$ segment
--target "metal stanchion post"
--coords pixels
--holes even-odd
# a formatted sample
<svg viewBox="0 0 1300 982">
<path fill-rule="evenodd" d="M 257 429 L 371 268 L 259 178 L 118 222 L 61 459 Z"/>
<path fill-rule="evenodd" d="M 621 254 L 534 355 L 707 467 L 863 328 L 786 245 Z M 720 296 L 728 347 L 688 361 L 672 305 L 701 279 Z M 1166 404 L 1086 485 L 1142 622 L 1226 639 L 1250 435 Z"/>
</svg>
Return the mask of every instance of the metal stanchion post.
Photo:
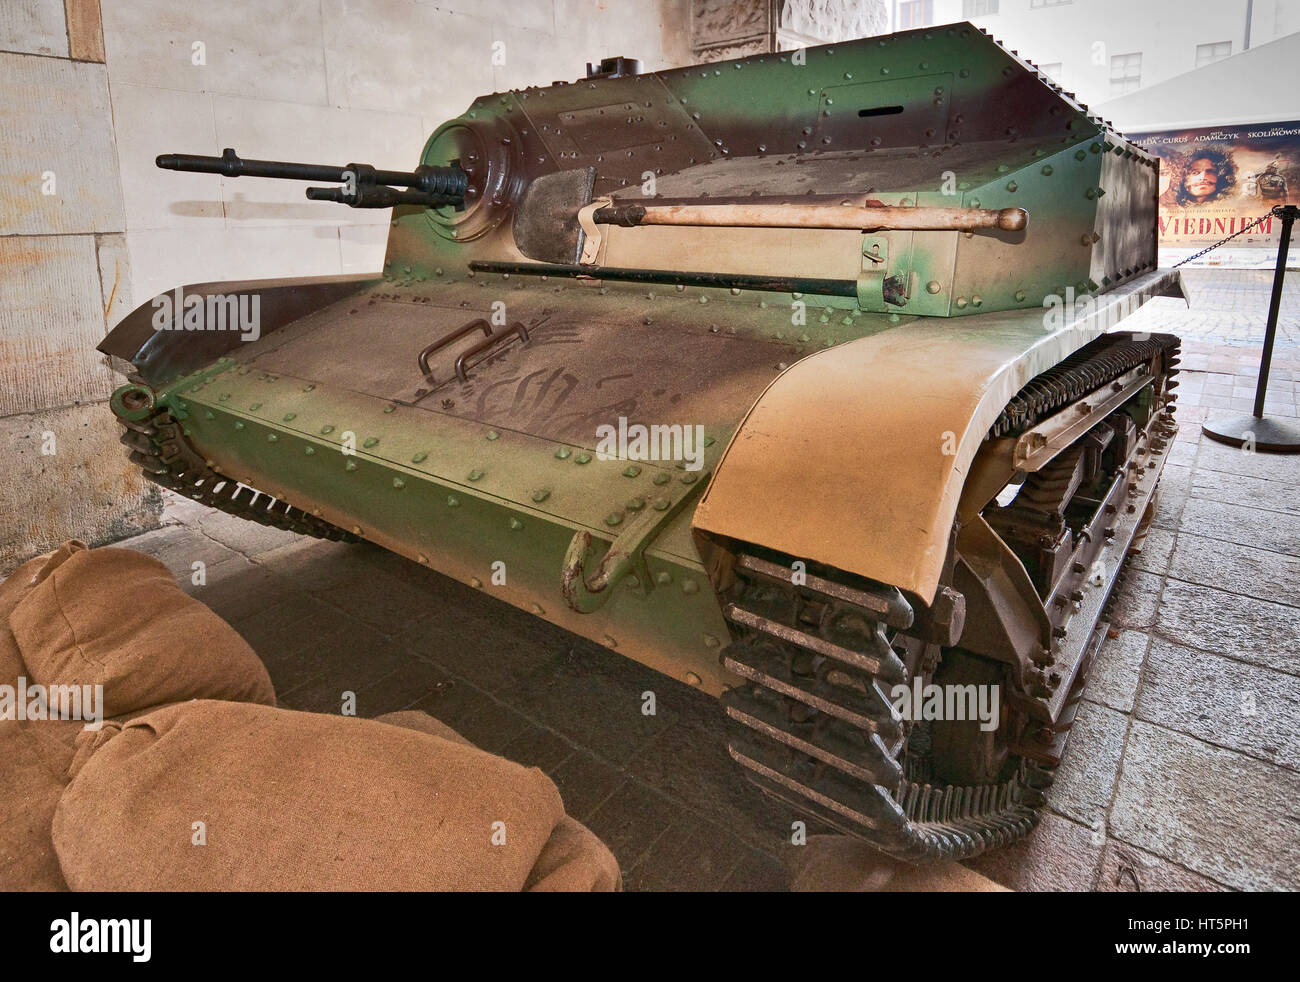
<svg viewBox="0 0 1300 982">
<path fill-rule="evenodd" d="M 1221 421 L 1208 421 L 1202 425 L 1203 433 L 1213 440 L 1238 447 L 1252 445 L 1255 450 L 1282 453 L 1300 452 L 1300 425 L 1294 420 L 1284 420 L 1264 415 L 1265 399 L 1281 302 L 1293 224 L 1300 215 L 1300 206 L 1286 205 L 1273 208 L 1272 215 L 1282 221 L 1278 253 L 1257 386 L 1253 415 L 1237 417 Z"/>
</svg>

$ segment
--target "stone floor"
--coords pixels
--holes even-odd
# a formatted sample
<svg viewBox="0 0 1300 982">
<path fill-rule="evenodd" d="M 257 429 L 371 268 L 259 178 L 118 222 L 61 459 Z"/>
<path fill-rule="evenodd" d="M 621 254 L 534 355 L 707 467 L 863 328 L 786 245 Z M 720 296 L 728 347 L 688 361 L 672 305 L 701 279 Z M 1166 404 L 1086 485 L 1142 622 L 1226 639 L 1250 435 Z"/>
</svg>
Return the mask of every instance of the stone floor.
<svg viewBox="0 0 1300 982">
<path fill-rule="evenodd" d="M 1269 274 L 1214 271 L 1187 276 L 1191 306 L 1166 298 L 1144 307 L 1135 326 L 1184 336 L 1179 435 L 1170 452 L 1156 525 L 1127 580 L 1042 824 L 1024 844 L 968 864 L 1003 884 L 1028 890 L 1300 889 L 1300 555 L 1300 458 L 1245 453 L 1202 440 L 1198 424 L 1207 415 L 1251 411 Z M 719 710 L 709 698 L 478 592 L 373 546 L 330 544 L 262 528 L 173 498 L 165 527 L 122 543 L 155 555 L 189 585 L 194 562 L 205 563 L 206 584 L 188 588 L 236 626 L 266 662 L 284 706 L 338 713 L 344 691 L 356 692 L 358 713 L 371 716 L 407 707 L 427 710 L 490 751 L 543 768 L 557 782 L 570 812 L 593 828 L 617 853 L 630 889 L 762 890 L 825 885 L 831 880 L 808 876 L 810 848 L 790 845 L 792 813 L 753 792 L 727 758 Z M 1288 292 L 1269 391 L 1268 412 L 1294 418 L 1300 369 L 1299 284 Z M 852 866 L 874 867 L 870 851 L 835 843 L 835 885 L 855 885 Z M 656 691 L 658 715 L 641 715 L 641 693 Z"/>
</svg>

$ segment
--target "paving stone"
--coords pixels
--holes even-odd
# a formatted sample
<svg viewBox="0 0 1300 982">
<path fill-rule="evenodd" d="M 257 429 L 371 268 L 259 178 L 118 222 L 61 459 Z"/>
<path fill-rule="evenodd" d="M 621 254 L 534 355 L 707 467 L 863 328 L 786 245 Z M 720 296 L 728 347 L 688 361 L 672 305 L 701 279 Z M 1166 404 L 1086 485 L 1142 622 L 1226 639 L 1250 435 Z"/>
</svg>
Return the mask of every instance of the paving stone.
<svg viewBox="0 0 1300 982">
<path fill-rule="evenodd" d="M 1300 774 L 1140 721 L 1133 721 L 1110 823 L 1110 835 L 1234 888 L 1246 890 L 1300 890 L 1300 837 L 1295 833 L 1300 820 Z"/>
<path fill-rule="evenodd" d="M 1300 646 L 1300 609 L 1218 590 L 1169 578 L 1164 589 L 1159 621 L 1152 633 L 1177 643 L 1225 655 L 1255 664 L 1291 672 L 1296 670 L 1296 652 Z"/>
<path fill-rule="evenodd" d="M 1070 820 L 1049 812 L 1045 814 L 1032 833 L 1022 841 L 1004 849 L 994 851 L 966 861 L 964 865 L 1015 891 L 1089 891 L 1093 889 L 1097 876 L 1104 839 L 1101 832 L 1086 828 Z"/>
<path fill-rule="evenodd" d="M 1179 528 L 1182 511 L 1189 496 L 1192 468 L 1171 464 L 1167 464 L 1162 473 L 1159 486 L 1157 507 L 1153 522 L 1154 527 L 1176 530 Z"/>
<path fill-rule="evenodd" d="M 1300 515 L 1300 498 L 1295 487 L 1278 481 L 1246 476 L 1202 468 L 1197 468 L 1192 477 L 1192 496 L 1260 509 Z"/>
<path fill-rule="evenodd" d="M 1169 465 L 1190 466 L 1195 462 L 1197 445 L 1189 442 L 1176 441 L 1169 448 L 1167 459 Z"/>
<path fill-rule="evenodd" d="M 353 623 L 344 634 L 330 634 L 308 643 L 293 655 L 293 662 L 310 675 L 312 707 L 341 706 L 343 692 L 356 693 L 412 662 L 411 656 L 380 633 L 363 625 Z M 293 695 L 299 703 L 308 698 L 297 688 L 285 691 L 286 699 Z M 267 664 L 274 680 L 281 665 L 272 660 Z"/>
<path fill-rule="evenodd" d="M 519 684 L 552 660 L 572 648 L 590 644 L 533 616 L 447 579 L 459 594 L 421 600 L 417 619 L 402 629 L 400 639 L 423 657 L 436 661 L 488 691 L 499 692 Z"/>
<path fill-rule="evenodd" d="M 1071 730 L 1065 753 L 1049 793 L 1049 808 L 1092 828 L 1102 827 L 1108 809 L 1123 749 L 1128 723 L 1127 715 L 1086 701 L 1081 706 Z"/>
<path fill-rule="evenodd" d="M 1300 515 L 1290 515 L 1193 497 L 1186 503 L 1181 520 L 1181 529 L 1196 534 L 1300 557 Z"/>
<path fill-rule="evenodd" d="M 654 843 L 627 876 L 635 881 L 636 889 L 662 891 L 718 891 L 731 873 L 743 863 L 753 863 L 753 849 L 722 825 L 688 814 L 681 814 Z"/>
<path fill-rule="evenodd" d="M 643 715 L 642 693 L 679 684 L 617 654 L 577 644 L 573 649 L 550 659 L 520 682 L 498 693 L 503 701 L 515 707 L 539 723 L 553 729 L 580 745 L 592 748 L 608 761 L 622 765 L 672 724 L 671 711 L 657 704 L 657 715 Z"/>
<path fill-rule="evenodd" d="M 500 751 L 501 755 L 527 766 L 538 767 L 550 774 L 575 752 L 574 745 L 553 731 L 530 722 L 521 732 L 505 744 Z"/>
<path fill-rule="evenodd" d="M 304 593 L 289 592 L 272 608 L 263 610 L 231 623 L 264 661 L 278 659 L 298 651 L 323 630 L 346 628 L 346 620 L 336 609 Z"/>
<path fill-rule="evenodd" d="M 407 708 L 424 711 L 458 732 L 466 720 L 485 709 L 499 705 L 485 692 L 463 679 L 452 677 L 442 684 L 436 685 L 429 693 L 417 700 Z"/>
<path fill-rule="evenodd" d="M 1267 453 L 1249 453 L 1237 448 L 1207 440 L 1202 442 L 1197 461 L 1197 470 L 1213 470 L 1274 481 L 1294 487 L 1300 484 L 1300 457 Z"/>
<path fill-rule="evenodd" d="M 1110 838 L 1104 848 L 1097 890 L 1107 892 L 1222 892 L 1228 889 L 1215 881 L 1132 846 Z"/>
<path fill-rule="evenodd" d="M 1090 671 L 1084 692 L 1086 699 L 1126 713 L 1132 710 L 1140 673 L 1150 639 L 1149 634 L 1134 630 L 1119 630 L 1116 637 L 1106 637 Z"/>
<path fill-rule="evenodd" d="M 645 746 L 626 764 L 629 772 L 700 814 L 716 819 L 757 847 L 770 851 L 789 841 L 792 821 L 804 818 L 787 806 L 764 794 L 747 780 L 727 751 L 725 726 L 720 713 L 716 726 L 710 727 L 678 722 Z"/>
<path fill-rule="evenodd" d="M 1300 557 L 1288 555 L 1187 533 L 1178 535 L 1177 547 L 1168 562 L 1168 576 L 1262 599 L 1295 605 L 1300 603 Z"/>
<path fill-rule="evenodd" d="M 1131 568 L 1127 574 L 1126 581 L 1114 592 L 1111 619 L 1112 624 L 1119 628 L 1149 629 L 1155 623 L 1163 580 L 1161 576 Z"/>
<path fill-rule="evenodd" d="M 1131 553 L 1130 563 L 1133 568 L 1161 575 L 1165 572 L 1174 546 L 1176 533 L 1169 529 L 1157 527 L 1153 526 L 1148 531 L 1140 552 Z"/>
<path fill-rule="evenodd" d="M 204 584 L 196 584 L 188 577 L 177 581 L 184 591 L 207 605 L 228 622 L 238 622 L 275 607 L 292 592 L 269 572 L 240 555 L 206 568 Z"/>
<path fill-rule="evenodd" d="M 490 698 L 477 712 L 467 716 L 454 727 L 468 740 L 487 752 L 500 755 L 511 742 L 536 726 L 519 713 Z"/>
<path fill-rule="evenodd" d="M 1137 701 L 1137 715 L 1142 719 L 1175 729 L 1206 741 L 1300 771 L 1300 717 L 1295 710 L 1300 704 L 1300 677 L 1244 663 L 1232 659 L 1179 647 L 1157 639 L 1151 646 Z"/>
<path fill-rule="evenodd" d="M 191 579 L 195 571 L 192 563 L 202 562 L 206 568 L 239 556 L 235 551 L 192 528 L 182 525 L 166 525 L 155 530 L 120 541 L 115 546 L 136 550 L 156 558 L 165 565 L 179 581 Z"/>
<path fill-rule="evenodd" d="M 290 543 L 300 538 L 299 534 L 270 527 L 223 512 L 210 509 L 198 519 L 199 530 L 246 557 L 252 557 Z"/>
<path fill-rule="evenodd" d="M 303 536 L 275 548 L 258 554 L 256 561 L 300 590 L 309 591 L 323 591 L 347 581 L 355 576 L 375 569 L 377 555 L 385 551 L 368 543 L 345 543 Z"/>
<path fill-rule="evenodd" d="M 721 886 L 721 891 L 732 892 L 759 893 L 786 892 L 790 889 L 790 875 L 786 866 L 779 860 L 768 853 L 757 850 L 751 850 L 748 854 Z"/>
<path fill-rule="evenodd" d="M 635 866 L 672 824 L 679 811 L 678 806 L 667 798 L 637 781 L 628 780 L 623 783 L 583 821 L 613 852 L 622 868 L 629 869 Z"/>
<path fill-rule="evenodd" d="M 374 717 L 405 709 L 427 697 L 433 696 L 453 683 L 449 673 L 439 666 L 411 658 L 387 675 L 357 690 L 357 715 L 365 717 Z"/>
<path fill-rule="evenodd" d="M 314 595 L 334 605 L 359 621 L 380 629 L 385 633 L 395 636 L 406 626 L 414 623 L 426 614 L 424 599 L 419 591 L 388 575 L 367 570 L 358 572 L 346 580 L 324 589 L 313 591 Z"/>
<path fill-rule="evenodd" d="M 586 749 L 578 749 L 548 774 L 556 784 L 565 803 L 567 813 L 584 823 L 601 803 L 615 791 L 626 779 L 624 772 L 607 761 L 598 758 Z"/>
</svg>

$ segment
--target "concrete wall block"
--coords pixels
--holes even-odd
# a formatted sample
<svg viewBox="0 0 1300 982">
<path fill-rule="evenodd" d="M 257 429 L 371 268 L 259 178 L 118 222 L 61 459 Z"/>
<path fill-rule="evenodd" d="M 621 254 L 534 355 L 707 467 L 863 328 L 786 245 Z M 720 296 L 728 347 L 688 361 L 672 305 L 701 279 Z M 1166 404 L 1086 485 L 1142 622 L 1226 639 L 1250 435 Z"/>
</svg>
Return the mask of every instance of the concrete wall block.
<svg viewBox="0 0 1300 982">
<path fill-rule="evenodd" d="M 107 74 L 104 65 L 19 54 L 0 53 L 0 76 L 6 80 L 0 88 L 0 229 L 6 234 L 45 234 L 123 231 L 125 223 L 109 99 Z"/>
<path fill-rule="evenodd" d="M 415 0 L 416 4 L 433 6 L 459 14 L 469 15 L 498 24 L 508 24 L 528 30 L 551 34 L 556 33 L 555 3 L 551 0 L 529 0 L 525 4 L 515 0 Z M 616 0 L 612 5 L 617 6 Z"/>
<path fill-rule="evenodd" d="M 211 229 L 165 229 L 128 231 L 127 238 L 137 306 L 177 286 L 209 281 L 336 274 L 341 272 L 338 226 L 320 227 L 315 226 L 226 229 L 218 226 Z"/>
<path fill-rule="evenodd" d="M 218 96 L 213 97 L 218 147 L 234 147 L 245 157 L 340 165 L 352 162 L 367 163 L 383 169 L 409 170 L 417 166 L 426 136 L 420 116 Z M 228 227 L 306 225 L 337 227 L 344 224 L 387 225 L 391 214 L 389 209 L 351 209 L 336 203 L 309 201 L 305 196 L 306 182 L 221 177 L 222 197 Z"/>
<path fill-rule="evenodd" d="M 341 272 L 346 273 L 371 273 L 378 274 L 382 269 L 389 227 L 386 223 L 382 225 L 348 225 L 339 227 L 341 260 Z"/>
<path fill-rule="evenodd" d="M 493 90 L 492 57 L 492 26 L 489 20 L 407 0 L 321 0 L 330 104 L 356 109 L 437 115 L 445 119 L 460 115 L 477 96 Z"/>
<path fill-rule="evenodd" d="M 581 78 L 587 62 L 596 62 L 603 57 L 621 55 L 641 59 L 645 70 L 651 71 L 688 65 L 696 61 L 691 52 L 692 0 L 661 0 L 653 4 L 639 0 L 555 0 L 556 71 L 564 70 L 553 78 Z"/>
<path fill-rule="evenodd" d="M 129 253 L 124 232 L 95 236 L 101 292 L 106 329 L 111 329 L 128 313 L 134 308 L 132 282 L 130 272 Z"/>
<path fill-rule="evenodd" d="M 221 150 L 213 117 L 212 97 L 205 93 L 179 91 L 120 83 L 114 75 L 112 96 L 127 227 L 133 230 L 221 225 L 224 221 L 221 197 L 222 178 L 218 175 L 182 173 L 157 169 L 154 158 L 163 153 L 219 154 Z"/>
<path fill-rule="evenodd" d="M 114 386 L 114 377 L 94 348 L 104 335 L 104 310 L 94 236 L 0 236 L 0 416 L 106 398 Z"/>
<path fill-rule="evenodd" d="M 161 515 L 161 495 L 127 459 L 125 450 L 118 442 L 120 427 L 105 404 L 98 403 L 0 418 L 0 453 L 4 453 L 6 480 L 0 483 L 0 575 L 4 575 L 28 558 L 53 549 L 68 538 L 79 538 L 91 545 L 104 544 L 157 526 Z"/>
<path fill-rule="evenodd" d="M 489 88 L 499 91 L 549 84 L 558 80 L 571 82 L 585 77 L 587 60 L 596 61 L 600 55 L 588 55 L 581 49 L 575 49 L 566 42 L 560 43 L 555 35 L 524 29 L 508 23 L 497 22 L 493 26 L 493 43 L 498 46 L 498 59 L 505 63 L 493 65 L 493 83 Z"/>
<path fill-rule="evenodd" d="M 24 0 L 0 4 L 0 50 L 68 58 L 69 48 L 63 0 Z"/>
<path fill-rule="evenodd" d="M 326 103 L 325 62 L 321 44 L 321 18 L 318 0 L 284 0 L 271 4 L 255 0 L 229 0 L 221 4 L 176 3 L 171 0 L 104 0 L 103 27 L 107 58 L 115 85 L 125 83 L 194 92 L 204 91 L 319 104 Z M 196 44 L 201 45 L 202 64 L 196 64 Z"/>
</svg>

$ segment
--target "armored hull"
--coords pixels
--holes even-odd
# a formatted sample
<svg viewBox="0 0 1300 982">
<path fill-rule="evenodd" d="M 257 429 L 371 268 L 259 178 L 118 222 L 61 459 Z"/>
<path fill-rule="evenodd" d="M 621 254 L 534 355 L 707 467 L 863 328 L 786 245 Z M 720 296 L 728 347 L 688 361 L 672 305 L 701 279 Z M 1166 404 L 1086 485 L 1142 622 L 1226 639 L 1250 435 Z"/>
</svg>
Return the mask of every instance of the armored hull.
<svg viewBox="0 0 1300 982">
<path fill-rule="evenodd" d="M 101 347 L 132 365 L 113 402 L 135 460 L 161 484 L 252 519 L 329 537 L 368 539 L 722 698 L 733 758 L 761 789 L 906 859 L 966 856 L 1014 840 L 1032 828 L 1063 747 L 1124 558 L 1150 506 L 1170 437 L 1177 339 L 1126 332 L 1122 321 L 1150 296 L 1178 292 L 1176 275 L 1155 269 L 1156 163 L 971 25 L 954 26 L 661 73 L 608 76 L 484 97 L 429 138 L 420 166 L 466 174 L 461 206 L 397 204 L 383 273 L 374 277 L 185 286 L 186 295 L 258 295 L 261 336 L 158 330 L 151 304 L 128 316 Z M 991 728 L 970 719 L 919 719 L 901 709 L 900 693 L 929 685 L 996 688 L 1001 706 Z"/>
</svg>

